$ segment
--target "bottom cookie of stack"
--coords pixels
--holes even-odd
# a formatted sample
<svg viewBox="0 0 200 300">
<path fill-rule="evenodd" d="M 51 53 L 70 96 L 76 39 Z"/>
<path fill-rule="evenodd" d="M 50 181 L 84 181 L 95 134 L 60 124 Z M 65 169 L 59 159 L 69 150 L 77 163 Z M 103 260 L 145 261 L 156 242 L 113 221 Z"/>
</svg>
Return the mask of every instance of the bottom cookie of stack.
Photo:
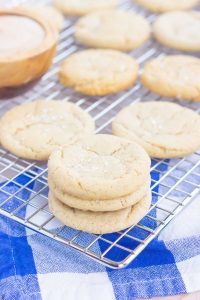
<svg viewBox="0 0 200 300">
<path fill-rule="evenodd" d="M 103 212 L 99 212 L 89 211 L 72 208 L 65 204 L 55 197 L 55 196 L 50 190 L 49 197 L 49 206 L 51 211 L 61 222 L 67 226 L 80 230 L 96 234 L 101 234 L 110 233 L 122 230 L 127 228 L 133 225 L 138 223 L 148 211 L 151 203 L 151 190 L 138 202 L 134 205 L 115 211 Z"/>
</svg>

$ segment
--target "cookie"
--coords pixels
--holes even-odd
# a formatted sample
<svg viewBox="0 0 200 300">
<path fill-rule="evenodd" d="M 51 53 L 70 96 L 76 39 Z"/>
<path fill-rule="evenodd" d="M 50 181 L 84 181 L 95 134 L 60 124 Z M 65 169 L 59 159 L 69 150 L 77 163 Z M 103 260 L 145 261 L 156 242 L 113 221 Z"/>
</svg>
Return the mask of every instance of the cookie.
<svg viewBox="0 0 200 300">
<path fill-rule="evenodd" d="M 116 7 L 118 3 L 118 0 L 70 0 L 53 0 L 54 5 L 66 15 L 71 16 L 81 16 L 90 13 L 94 11 L 98 11 L 104 9 L 108 9 Z"/>
<path fill-rule="evenodd" d="M 81 18 L 77 23 L 75 27 L 75 37 L 78 42 L 89 47 L 104 48 L 114 49 L 124 51 L 129 51 L 139 47 L 143 45 L 148 39 L 150 35 L 150 27 L 146 19 L 139 15 L 133 12 L 129 11 L 121 11 L 113 10 L 111 11 L 101 11 L 89 14 Z"/>
<path fill-rule="evenodd" d="M 141 78 L 143 85 L 153 92 L 166 97 L 174 97 L 180 99 L 186 99 L 196 101 L 200 101 L 200 59 L 196 58 L 192 56 L 180 55 L 172 55 L 154 59 L 146 63 Z"/>
<path fill-rule="evenodd" d="M 179 10 L 185 10 L 190 9 L 196 5 L 198 4 L 199 0 L 169 0 L 165 1 L 161 0 L 137 0 L 133 1 L 135 2 L 142 6 L 146 9 L 156 13 L 163 13 L 168 11 Z"/>
<path fill-rule="evenodd" d="M 78 198 L 88 200 L 102 200 L 118 198 L 128 195 L 136 191 L 149 178 L 150 168 L 150 158 L 141 146 L 121 138 L 110 135 L 98 134 L 100 135 L 94 135 L 84 139 L 80 142 L 70 146 L 54 151 L 51 155 L 48 162 L 49 175 L 56 186 L 58 190 Z"/>
<path fill-rule="evenodd" d="M 113 134 L 138 143 L 144 148 L 151 157 L 164 158 L 182 157 L 191 154 L 200 148 L 200 116 L 195 112 L 189 109 L 173 103 L 165 102 L 152 102 L 139 103 L 125 108 L 114 118 L 112 126 L 113 128 Z"/>
<path fill-rule="evenodd" d="M 97 212 L 85 211 L 77 209 L 72 208 L 66 205 L 61 202 L 51 193 L 49 195 L 49 207 L 52 212 L 62 223 L 75 229 L 97 234 L 103 234 L 110 233 L 125 229 L 129 227 L 138 223 L 144 216 L 148 212 L 151 202 L 151 193 L 149 192 L 142 200 L 133 206 L 116 211 L 108 212 Z"/>
<path fill-rule="evenodd" d="M 13 154 L 23 158 L 39 160 L 47 160 L 52 151 L 62 146 L 66 146 L 76 141 L 86 135 L 93 134 L 94 132 L 94 122 L 88 114 L 74 104 L 62 101 L 56 100 L 47 101 L 43 100 L 39 100 L 31 103 L 19 105 L 10 110 L 2 117 L 0 125 L 0 140 L 2 145 Z"/>
<path fill-rule="evenodd" d="M 91 49 L 82 51 L 73 54 L 65 60 L 62 64 L 60 68 L 59 74 L 59 78 L 62 84 L 84 94 L 98 96 L 102 96 L 111 93 L 115 93 L 127 89 L 133 85 L 137 78 L 138 69 L 138 65 L 136 61 L 131 57 L 126 54 L 120 52 L 115 50 L 94 50 Z"/>
<path fill-rule="evenodd" d="M 47 6 L 33 5 L 35 6 L 27 5 L 22 5 L 24 6 L 19 6 L 28 10 L 36 12 L 36 13 L 41 15 L 41 17 L 45 19 L 53 26 L 59 31 L 61 31 L 63 27 L 64 23 L 64 18 L 62 14 L 55 8 L 51 6 Z"/>
<path fill-rule="evenodd" d="M 157 18 L 153 25 L 153 32 L 156 39 L 162 44 L 168 47 L 180 50 L 187 51 L 200 51 L 200 12 L 188 11 L 190 12 L 178 11 L 173 12 L 169 12 L 162 15 Z"/>
<path fill-rule="evenodd" d="M 49 176 L 48 183 L 49 181 L 49 186 L 52 193 L 57 199 L 67 205 L 73 208 L 76 208 L 81 210 L 100 211 L 113 211 L 122 209 L 133 205 L 140 201 L 146 195 L 150 188 L 150 179 L 146 180 L 145 184 L 138 188 L 139 189 L 132 194 L 120 198 L 108 200 L 87 200 L 79 199 L 73 196 L 67 194 L 59 190 Z"/>
</svg>

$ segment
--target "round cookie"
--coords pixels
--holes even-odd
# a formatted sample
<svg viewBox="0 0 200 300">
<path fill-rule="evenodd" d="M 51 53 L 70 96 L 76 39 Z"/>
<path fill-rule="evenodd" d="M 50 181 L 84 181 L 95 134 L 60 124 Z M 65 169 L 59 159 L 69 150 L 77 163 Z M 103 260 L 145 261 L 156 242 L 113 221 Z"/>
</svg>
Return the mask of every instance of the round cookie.
<svg viewBox="0 0 200 300">
<path fill-rule="evenodd" d="M 182 99 L 186 99 L 196 101 L 200 101 L 200 59 L 192 56 L 180 55 L 173 55 L 154 59 L 148 62 L 145 66 L 141 78 L 143 85 L 153 92 L 166 97 L 174 97 Z"/>
<path fill-rule="evenodd" d="M 126 54 L 120 52 L 115 50 L 96 50 L 91 49 L 82 51 L 73 54 L 65 60 L 62 64 L 60 68 L 59 74 L 59 78 L 62 84 L 84 94 L 100 96 L 121 91 L 130 87 L 133 85 L 137 78 L 138 69 L 138 65 L 136 61 L 131 57 Z"/>
<path fill-rule="evenodd" d="M 62 146 L 66 146 L 78 140 L 84 136 L 89 135 L 94 133 L 94 122 L 88 114 L 74 104 L 62 101 L 56 100 L 47 101 L 43 100 L 39 100 L 27 104 L 23 104 L 15 107 L 9 111 L 2 117 L 0 125 L 0 141 L 3 146 L 12 153 L 20 157 L 38 160 L 47 160 L 52 151 Z"/>
<path fill-rule="evenodd" d="M 200 148 L 200 116 L 192 110 L 173 103 L 165 102 L 153 102 L 140 103 L 124 108 L 115 118 L 112 125 L 113 129 L 113 134 L 138 143 L 146 150 L 151 157 L 163 158 L 182 157 L 191 154 Z"/>
<path fill-rule="evenodd" d="M 31 5 L 23 5 L 19 6 L 22 7 L 28 10 L 36 12 L 36 13 L 41 15 L 41 17 L 47 20 L 50 24 L 56 28 L 56 30 L 61 31 L 63 27 L 64 22 L 64 18 L 62 14 L 55 8 L 51 6 Z"/>
<path fill-rule="evenodd" d="M 149 177 L 150 169 L 150 158 L 141 146 L 121 138 L 110 135 L 97 134 L 84 139 L 80 142 L 58 150 L 54 151 L 51 155 L 48 162 L 49 175 L 56 186 L 60 191 L 81 199 L 92 200 L 103 200 L 119 198 L 130 194 L 137 190 L 140 186 L 144 184 Z"/>
<path fill-rule="evenodd" d="M 57 199 L 50 193 L 49 196 L 49 207 L 52 212 L 62 223 L 75 229 L 97 234 L 103 234 L 110 233 L 122 230 L 127 228 L 133 225 L 138 223 L 145 215 L 148 211 L 150 207 L 151 201 L 151 193 L 149 192 L 142 200 L 133 206 L 122 209 L 117 211 L 109 212 L 97 212 L 85 211 L 77 209 L 72 208 L 64 204 Z"/>
<path fill-rule="evenodd" d="M 150 179 L 146 180 L 145 184 L 140 187 L 139 188 L 139 189 L 132 194 L 128 195 L 124 197 L 108 200 L 87 200 L 79 199 L 73 196 L 67 194 L 59 190 L 49 176 L 48 183 L 49 181 L 49 186 L 52 194 L 58 199 L 65 204 L 71 207 L 82 210 L 99 211 L 113 211 L 122 209 L 133 205 L 140 201 L 141 199 L 145 197 L 148 192 L 150 188 Z"/>
<path fill-rule="evenodd" d="M 178 11 L 174 11 L 163 14 L 157 18 L 153 25 L 153 32 L 156 39 L 162 44 L 168 47 L 173 48 L 180 50 L 187 51 L 200 51 L 200 12 L 188 11 L 190 12 Z"/>
<path fill-rule="evenodd" d="M 73 16 L 81 16 L 90 13 L 94 11 L 98 11 L 104 9 L 108 9 L 116 7 L 118 3 L 118 0 L 70 0 L 53 0 L 54 5 L 66 15 Z"/>
<path fill-rule="evenodd" d="M 141 16 L 133 12 L 129 11 L 122 11 L 113 10 L 109 11 L 101 11 L 89 14 L 81 18 L 77 23 L 75 27 L 75 39 L 82 44 L 90 47 L 114 49 L 124 51 L 128 51 L 132 50 L 141 46 L 146 42 L 150 35 L 150 27 L 147 21 Z"/>
<path fill-rule="evenodd" d="M 140 5 L 149 10 L 156 13 L 163 13 L 168 11 L 179 10 L 185 10 L 190 9 L 196 5 L 198 4 L 199 0 L 133 0 L 136 2 Z"/>
</svg>

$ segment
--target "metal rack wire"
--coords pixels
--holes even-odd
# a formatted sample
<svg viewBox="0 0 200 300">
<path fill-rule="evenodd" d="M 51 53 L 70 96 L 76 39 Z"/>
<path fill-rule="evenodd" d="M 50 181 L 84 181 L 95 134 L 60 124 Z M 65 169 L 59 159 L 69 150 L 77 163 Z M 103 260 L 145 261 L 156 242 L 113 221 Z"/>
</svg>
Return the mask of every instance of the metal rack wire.
<svg viewBox="0 0 200 300">
<path fill-rule="evenodd" d="M 183 159 L 163 160 L 153 159 L 151 168 L 153 201 L 148 214 L 136 225 L 123 231 L 112 234 L 96 235 L 78 231 L 62 225 L 49 211 L 47 198 L 48 192 L 46 165 L 20 159 L 0 148 L 0 213 L 34 230 L 72 247 L 80 251 L 111 268 L 121 268 L 127 266 L 184 207 L 197 195 L 200 189 L 200 151 Z M 96 121 L 97 132 L 110 133 L 110 126 L 113 116 L 123 107 L 141 100 L 161 100 L 161 98 L 144 89 L 139 82 L 127 92 L 104 97 L 85 97 L 61 86 L 56 75 L 59 64 L 66 57 L 80 48 L 73 39 L 73 19 L 66 19 L 65 27 L 60 36 L 58 51 L 51 69 L 41 80 L 30 85 L 22 90 L 9 90 L 0 95 L 2 99 L 0 103 L 0 115 L 17 104 L 40 98 L 69 100 L 75 103 L 90 113 Z M 148 59 L 169 53 L 175 53 L 158 45 L 155 41 L 150 40 L 144 47 L 131 53 L 142 66 Z M 156 17 L 150 14 L 128 1 L 122 1 L 122 9 L 137 9 L 151 21 Z M 198 103 L 181 102 L 198 112 L 200 108 Z M 13 0 L 6 4 L 13 5 L 26 3 L 26 0 Z M 43 0 L 43 4 L 50 2 Z"/>
</svg>

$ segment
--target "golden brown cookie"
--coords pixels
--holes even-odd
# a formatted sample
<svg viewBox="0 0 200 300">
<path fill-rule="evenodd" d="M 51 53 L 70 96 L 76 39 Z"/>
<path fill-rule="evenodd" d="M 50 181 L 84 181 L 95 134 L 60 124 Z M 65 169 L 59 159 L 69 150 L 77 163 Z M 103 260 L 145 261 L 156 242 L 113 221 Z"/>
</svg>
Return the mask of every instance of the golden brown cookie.
<svg viewBox="0 0 200 300">
<path fill-rule="evenodd" d="M 80 210 L 101 211 L 113 211 L 125 208 L 133 205 L 140 201 L 149 191 L 150 187 L 150 181 L 148 178 L 146 181 L 142 186 L 138 188 L 138 190 L 133 193 L 126 196 L 114 199 L 101 200 L 95 199 L 97 200 L 92 200 L 80 199 L 71 195 L 68 194 L 57 188 L 56 184 L 51 180 L 51 176 L 49 176 L 48 181 L 50 189 L 54 196 L 62 202 L 67 205 L 73 208 L 82 209 Z"/>
<path fill-rule="evenodd" d="M 126 138 L 131 141 L 139 143 L 147 152 L 152 157 L 163 158 L 182 157 L 191 154 L 200 148 L 200 116 L 196 113 L 189 109 L 173 103 L 167 102 L 154 102 L 149 102 L 139 103 L 122 109 L 115 118 L 112 125 L 114 134 L 118 136 Z"/>
<path fill-rule="evenodd" d="M 109 10 L 111 11 L 101 11 L 89 14 L 81 18 L 77 23 L 75 27 L 75 37 L 79 43 L 90 47 L 99 48 L 106 48 L 124 51 L 130 51 L 143 45 L 147 41 L 150 36 L 150 26 L 145 18 L 131 11 Z"/>
<path fill-rule="evenodd" d="M 181 10 L 185 10 L 190 9 L 196 5 L 197 5 L 199 1 L 197 0 L 133 0 L 136 2 L 140 5 L 149 10 L 156 13 L 163 13 L 168 11 Z"/>
<path fill-rule="evenodd" d="M 157 93 L 162 96 L 171 97 L 176 97 L 176 98 L 192 100 L 196 101 L 200 101 L 200 59 L 192 56 L 180 55 L 172 55 L 154 59 L 146 63 L 141 78 L 143 85 L 149 89 L 153 92 Z"/>
<path fill-rule="evenodd" d="M 138 66 L 137 62 L 131 57 L 125 54 L 115 50 L 94 50 L 90 49 L 82 51 L 73 54 L 65 60 L 62 64 L 60 68 L 59 74 L 59 78 L 62 84 L 84 94 L 90 95 L 94 95 L 98 96 L 105 95 L 111 93 L 115 93 L 126 89 L 132 86 L 135 82 L 137 78 Z"/>
<path fill-rule="evenodd" d="M 80 142 L 53 152 L 50 157 L 48 163 L 49 175 L 56 186 L 58 190 L 78 198 L 88 200 L 103 200 L 119 198 L 131 194 L 144 184 L 149 177 L 150 169 L 150 161 L 149 157 L 143 148 L 136 144 L 121 138 L 110 135 L 97 134 L 84 139 Z"/>
<path fill-rule="evenodd" d="M 153 32 L 156 39 L 162 44 L 168 47 L 173 48 L 180 50 L 187 51 L 200 51 L 200 11 L 190 11 L 186 12 L 182 11 L 173 11 L 160 15 L 157 19 L 153 25 Z"/>
<path fill-rule="evenodd" d="M 138 223 L 144 216 L 148 212 L 151 202 L 151 193 L 149 192 L 142 200 L 133 206 L 116 211 L 106 212 L 97 212 L 85 211 L 77 209 L 72 208 L 66 205 L 61 202 L 51 193 L 49 195 L 49 205 L 50 209 L 55 216 L 64 224 L 73 228 L 84 231 L 97 234 L 101 234 L 110 233 L 125 229 L 129 227 Z"/>
<path fill-rule="evenodd" d="M 51 152 L 56 149 L 73 143 L 86 135 L 94 134 L 94 122 L 90 116 L 84 111 L 72 103 L 56 100 L 47 101 L 45 100 L 38 100 L 33 102 L 17 106 L 10 110 L 2 117 L 0 125 L 0 141 L 3 146 L 12 153 L 20 157 L 37 160 L 47 160 Z"/>
<path fill-rule="evenodd" d="M 68 0 L 53 0 L 54 5 L 66 15 L 69 16 L 81 16 L 90 13 L 94 11 L 98 11 L 104 9 L 109 9 L 113 8 L 118 5 L 118 1 L 116 0 Z"/>
</svg>

